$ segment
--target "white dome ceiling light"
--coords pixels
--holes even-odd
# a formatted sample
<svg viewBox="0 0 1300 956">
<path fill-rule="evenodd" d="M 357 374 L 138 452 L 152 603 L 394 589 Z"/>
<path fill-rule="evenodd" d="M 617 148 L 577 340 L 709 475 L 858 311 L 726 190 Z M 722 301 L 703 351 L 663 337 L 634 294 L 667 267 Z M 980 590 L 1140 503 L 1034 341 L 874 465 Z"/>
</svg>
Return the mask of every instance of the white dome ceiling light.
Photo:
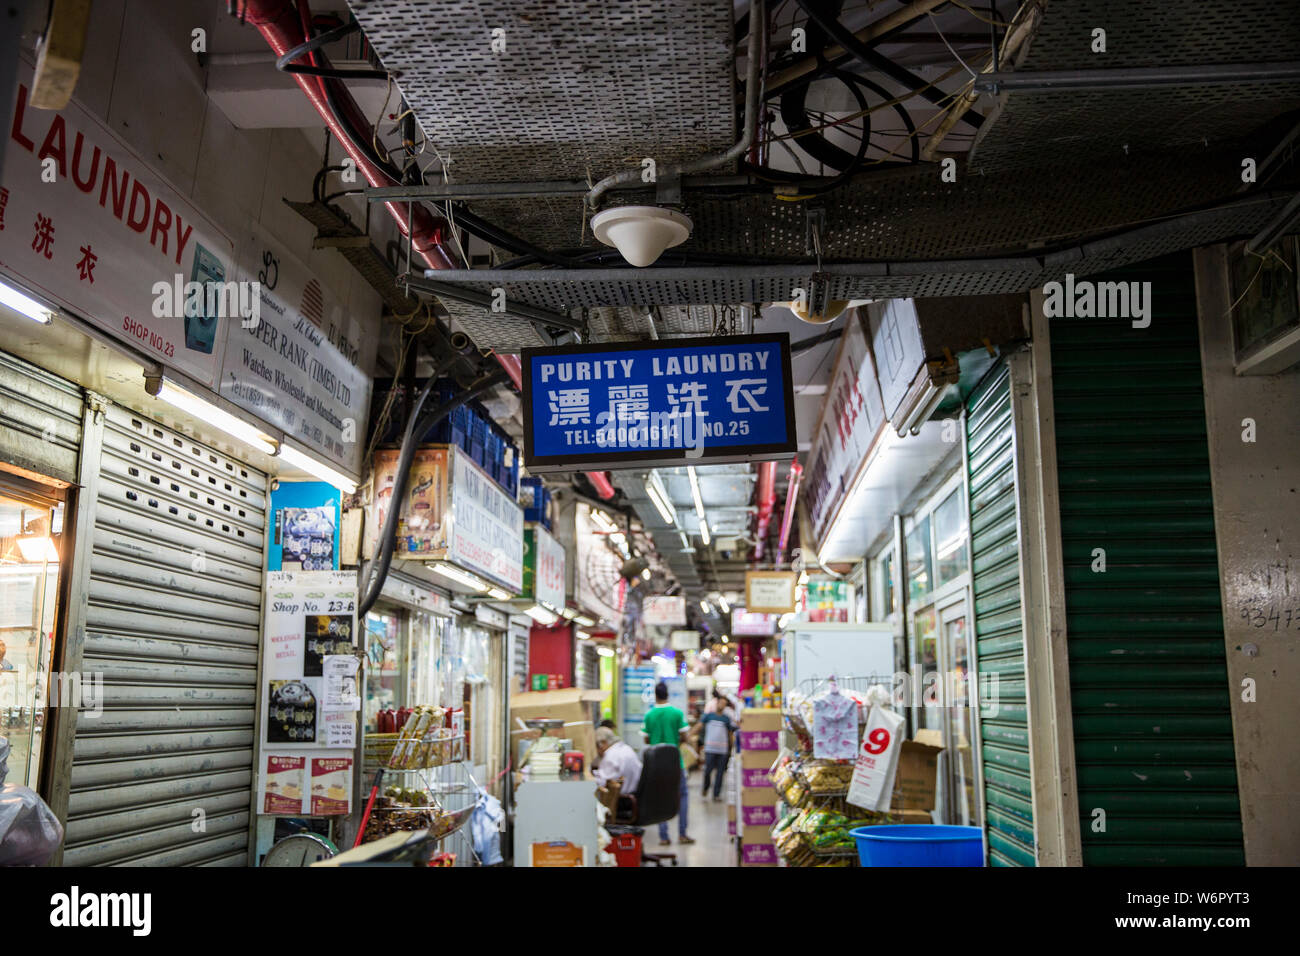
<svg viewBox="0 0 1300 956">
<path fill-rule="evenodd" d="M 844 313 L 848 308 L 870 304 L 874 299 L 854 299 L 852 300 L 830 300 L 826 305 L 824 312 L 809 313 L 807 301 L 796 300 L 792 301 L 773 302 L 772 305 L 787 308 L 798 318 L 805 323 L 820 325 L 830 323 Z"/>
<path fill-rule="evenodd" d="M 592 217 L 591 224 L 595 237 L 604 244 L 615 247 L 629 264 L 639 267 L 648 266 L 655 262 L 666 249 L 681 244 L 690 236 L 692 221 L 683 214 L 671 209 L 655 206 L 621 206 L 603 210 Z"/>
</svg>

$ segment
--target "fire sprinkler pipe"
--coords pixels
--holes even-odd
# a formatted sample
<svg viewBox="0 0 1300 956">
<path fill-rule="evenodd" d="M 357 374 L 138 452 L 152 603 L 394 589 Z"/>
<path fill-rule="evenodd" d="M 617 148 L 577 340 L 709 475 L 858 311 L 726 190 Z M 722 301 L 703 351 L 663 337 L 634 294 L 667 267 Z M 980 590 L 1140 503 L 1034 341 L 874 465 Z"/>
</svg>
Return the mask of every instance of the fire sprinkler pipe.
<svg viewBox="0 0 1300 956">
<path fill-rule="evenodd" d="M 778 563 L 782 562 L 788 545 L 803 468 L 796 458 L 791 464 L 786 501 L 784 507 L 778 542 Z"/>
<path fill-rule="evenodd" d="M 776 461 L 769 461 L 758 464 L 758 477 L 756 491 L 756 500 L 758 511 L 756 534 L 757 542 L 754 554 L 755 560 L 762 560 L 765 548 L 766 538 L 776 498 L 775 485 Z"/>
</svg>

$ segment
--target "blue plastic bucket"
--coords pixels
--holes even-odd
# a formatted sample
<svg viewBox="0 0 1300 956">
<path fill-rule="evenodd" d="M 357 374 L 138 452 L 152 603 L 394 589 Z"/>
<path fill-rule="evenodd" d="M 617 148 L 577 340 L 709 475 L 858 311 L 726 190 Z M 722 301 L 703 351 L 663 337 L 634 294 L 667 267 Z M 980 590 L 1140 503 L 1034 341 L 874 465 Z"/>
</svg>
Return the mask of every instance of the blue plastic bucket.
<svg viewBox="0 0 1300 956">
<path fill-rule="evenodd" d="M 982 831 L 980 827 L 936 825 L 879 825 L 855 828 L 849 832 L 856 842 L 862 867 L 902 866 L 925 867 L 979 867 L 983 865 Z"/>
</svg>

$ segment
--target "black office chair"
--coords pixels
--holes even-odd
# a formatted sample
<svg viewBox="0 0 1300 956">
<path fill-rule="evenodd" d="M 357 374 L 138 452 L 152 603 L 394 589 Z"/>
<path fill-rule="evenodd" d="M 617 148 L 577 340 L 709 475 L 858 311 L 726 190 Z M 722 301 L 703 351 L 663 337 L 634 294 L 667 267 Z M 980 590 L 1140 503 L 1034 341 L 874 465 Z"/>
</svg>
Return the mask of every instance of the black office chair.
<svg viewBox="0 0 1300 956">
<path fill-rule="evenodd" d="M 642 754 L 642 771 L 635 794 L 620 795 L 613 822 L 607 822 L 605 828 L 611 835 L 634 834 L 644 837 L 645 828 L 672 820 L 679 813 L 682 769 L 680 750 L 668 743 L 647 747 Z M 649 853 L 645 851 L 643 837 L 642 850 L 642 862 L 660 866 L 668 859 L 674 867 L 677 863 L 676 853 Z"/>
</svg>

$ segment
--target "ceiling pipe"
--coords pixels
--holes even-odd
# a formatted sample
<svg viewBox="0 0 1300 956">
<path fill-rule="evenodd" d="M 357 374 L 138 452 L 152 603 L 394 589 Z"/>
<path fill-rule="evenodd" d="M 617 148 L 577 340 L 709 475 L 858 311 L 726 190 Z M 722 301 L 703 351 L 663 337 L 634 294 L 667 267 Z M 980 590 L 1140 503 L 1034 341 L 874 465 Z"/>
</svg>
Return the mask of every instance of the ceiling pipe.
<svg viewBox="0 0 1300 956">
<path fill-rule="evenodd" d="M 612 499 L 615 495 L 615 490 L 606 473 L 602 471 L 591 471 L 586 473 L 586 475 L 600 497 L 605 500 Z"/>
<path fill-rule="evenodd" d="M 798 493 L 800 487 L 803 468 L 796 458 L 791 464 L 786 501 L 784 507 L 778 541 L 778 550 L 777 563 L 782 564 L 789 541 Z"/>
<path fill-rule="evenodd" d="M 343 122 L 351 123 L 357 135 L 367 135 L 370 127 L 346 87 L 338 81 L 294 73 L 293 78 L 361 173 L 372 186 L 396 185 L 388 174 L 373 163 L 353 141 L 353 133 L 344 128 Z M 302 21 L 309 16 L 304 0 L 299 0 L 300 13 L 289 0 L 244 0 L 242 9 L 245 21 L 258 29 L 276 56 L 280 57 L 306 41 Z M 420 205 L 411 204 L 408 211 L 400 203 L 390 202 L 385 204 L 403 237 L 410 237 L 412 249 L 433 269 L 452 269 L 456 264 L 444 242 L 446 224 Z M 328 106 L 324 83 L 332 83 L 331 91 L 343 116 L 342 123 Z"/>
<path fill-rule="evenodd" d="M 344 85 L 334 80 L 295 73 L 293 78 L 370 185 L 375 187 L 396 185 L 389 174 L 374 164 L 354 142 L 352 133 L 346 129 L 330 108 L 324 90 L 324 83 L 333 83 L 333 97 L 351 130 L 364 137 L 370 132 L 369 123 Z M 258 29 L 277 58 L 308 40 L 303 24 L 310 20 L 305 0 L 298 0 L 298 9 L 288 0 L 243 0 L 243 19 Z M 445 243 L 445 222 L 434 216 L 420 203 L 385 202 L 403 237 L 410 236 L 412 249 L 432 270 L 455 269 L 456 263 Z M 494 352 L 493 356 L 517 388 L 522 388 L 521 364 L 517 356 Z M 613 488 L 602 473 L 593 473 L 593 483 L 605 498 L 613 498 Z"/>
<path fill-rule="evenodd" d="M 773 461 L 759 463 L 757 470 L 758 476 L 755 496 L 758 508 L 756 535 L 757 542 L 754 553 L 755 560 L 762 560 L 769 526 L 776 500 L 775 479 L 777 462 Z"/>
<path fill-rule="evenodd" d="M 656 179 L 664 181 L 694 173 L 700 173 L 725 165 L 745 155 L 755 140 L 760 106 L 759 90 L 762 74 L 761 53 L 767 32 L 766 11 L 763 0 L 753 0 L 750 12 L 750 32 L 747 49 L 747 74 L 745 107 L 742 132 L 739 140 L 727 151 L 673 164 L 657 171 Z M 587 194 L 587 205 L 596 209 L 601 198 L 610 188 L 634 182 L 641 183 L 642 169 L 638 168 L 611 174 L 595 184 Z"/>
</svg>

